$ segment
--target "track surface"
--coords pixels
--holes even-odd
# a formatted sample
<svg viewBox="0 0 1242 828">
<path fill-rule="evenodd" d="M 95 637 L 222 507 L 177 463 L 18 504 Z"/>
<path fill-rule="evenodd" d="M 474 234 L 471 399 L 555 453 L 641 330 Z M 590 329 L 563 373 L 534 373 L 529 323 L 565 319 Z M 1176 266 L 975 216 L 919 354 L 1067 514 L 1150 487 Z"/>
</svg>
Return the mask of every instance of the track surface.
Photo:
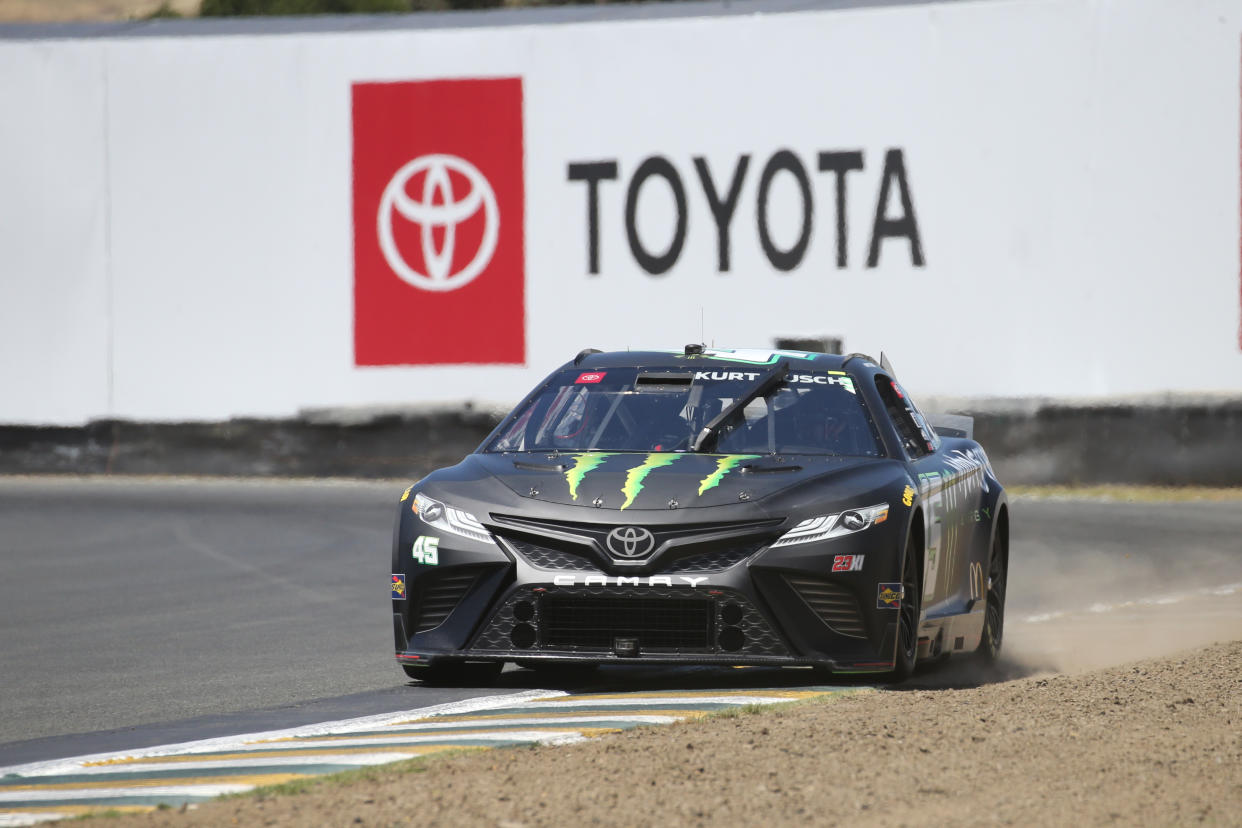
<svg viewBox="0 0 1242 828">
<path fill-rule="evenodd" d="M 527 671 L 507 671 L 496 690 L 426 688 L 407 682 L 392 661 L 387 584 L 391 520 L 402 485 L 393 483 L 196 481 L 0 478 L 0 719 L 0 765 L 408 709 L 540 685 Z M 1124 504 L 1021 500 L 1013 505 L 1008 647 L 1015 670 L 1047 668 L 1038 644 L 1058 634 L 1073 635 L 1075 616 L 1124 619 L 1126 603 L 1161 597 L 1201 609 L 1214 604 L 1211 590 L 1242 582 L 1242 508 L 1236 503 Z M 591 685 L 599 688 L 623 680 L 639 687 L 771 686 L 798 682 L 798 672 L 691 670 L 660 673 L 604 671 Z"/>
</svg>

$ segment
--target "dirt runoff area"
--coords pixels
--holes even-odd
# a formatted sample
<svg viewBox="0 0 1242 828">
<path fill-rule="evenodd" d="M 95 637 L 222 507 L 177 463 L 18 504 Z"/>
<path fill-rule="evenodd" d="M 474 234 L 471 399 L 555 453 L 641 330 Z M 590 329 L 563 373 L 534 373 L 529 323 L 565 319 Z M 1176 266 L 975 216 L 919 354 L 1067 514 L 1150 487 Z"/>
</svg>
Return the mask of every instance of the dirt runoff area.
<svg viewBox="0 0 1242 828">
<path fill-rule="evenodd" d="M 144 18 L 154 13 L 162 7 L 183 16 L 196 16 L 202 0 L 0 0 L 0 23 L 40 23 L 122 21 Z"/>
<path fill-rule="evenodd" d="M 352 785 L 323 784 L 297 795 L 222 799 L 185 812 L 156 812 L 97 824 L 184 826 L 417 825 L 421 826 L 718 825 L 1115 824 L 1129 825 L 1242 824 L 1242 640 L 1078 674 L 1051 674 L 997 681 L 957 670 L 933 672 L 902 689 L 868 690 L 766 710 L 608 735 L 570 746 L 490 750 L 430 761 L 414 774 L 385 768 Z"/>
</svg>

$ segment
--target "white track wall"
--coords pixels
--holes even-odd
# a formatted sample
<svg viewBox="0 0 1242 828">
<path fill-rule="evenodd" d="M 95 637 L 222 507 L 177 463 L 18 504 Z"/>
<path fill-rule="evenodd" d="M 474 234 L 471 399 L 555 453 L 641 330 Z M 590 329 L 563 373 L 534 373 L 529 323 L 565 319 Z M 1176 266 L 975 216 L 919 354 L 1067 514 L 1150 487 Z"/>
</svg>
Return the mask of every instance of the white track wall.
<svg viewBox="0 0 1242 828">
<path fill-rule="evenodd" d="M 675 347 L 705 337 L 720 346 L 767 347 L 777 335 L 838 335 L 850 350 L 889 353 L 907 387 L 922 394 L 1095 396 L 1170 391 L 1238 391 L 1242 386 L 1239 210 L 1242 6 L 1234 0 L 999 0 L 988 2 L 619 22 L 334 33 L 0 41 L 0 423 L 76 423 L 104 416 L 167 421 L 291 415 L 304 408 L 474 400 L 509 403 L 580 348 Z M 354 83 L 467 78 L 521 78 L 524 182 L 525 348 L 514 365 L 355 365 L 352 87 Z M 626 241 L 626 192 L 636 170 L 650 156 L 666 157 L 684 185 L 686 236 L 676 263 L 659 276 L 642 269 Z M 765 255 L 757 225 L 762 168 L 785 149 L 806 169 L 813 210 L 806 250 L 787 273 Z M 639 190 L 633 222 L 642 246 L 660 254 L 673 238 L 677 211 L 668 185 L 657 175 Z M 796 176 L 786 168 L 772 175 L 766 199 L 768 235 L 778 252 L 795 248 L 804 217 Z M 907 188 L 923 262 L 905 237 L 882 239 L 875 267 L 867 265 L 885 163 L 895 148 L 904 166 L 901 182 L 891 168 L 884 217 L 901 218 L 900 182 Z M 722 198 L 741 153 L 751 156 L 729 228 L 730 270 L 719 272 L 717 227 L 693 159 L 704 158 Z M 598 182 L 598 274 L 589 274 L 587 182 L 568 178 L 571 163 L 616 162 L 617 179 Z M 844 173 L 846 264 L 838 264 L 835 172 L 816 167 L 822 151 L 836 164 L 860 151 L 863 168 Z M 436 321 L 437 338 L 486 339 L 485 309 Z"/>
</svg>

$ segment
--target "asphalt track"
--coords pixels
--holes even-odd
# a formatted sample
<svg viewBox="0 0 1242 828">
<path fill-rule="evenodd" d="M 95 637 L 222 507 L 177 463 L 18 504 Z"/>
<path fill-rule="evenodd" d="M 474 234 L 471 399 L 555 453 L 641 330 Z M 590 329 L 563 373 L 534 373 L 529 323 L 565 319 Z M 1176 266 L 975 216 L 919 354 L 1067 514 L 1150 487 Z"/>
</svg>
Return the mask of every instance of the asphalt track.
<svg viewBox="0 0 1242 828">
<path fill-rule="evenodd" d="M 795 685 L 806 680 L 798 671 L 604 670 L 587 684 L 554 685 L 528 671 L 508 670 L 495 688 L 427 688 L 406 680 L 392 660 L 388 592 L 390 528 L 401 483 L 0 478 L 0 765 L 297 726 L 322 721 L 408 710 L 521 689 L 693 688 Z M 1068 619 L 1076 630 L 1075 613 L 1103 618 L 1114 608 L 1154 601 L 1182 602 L 1195 613 L 1218 602 L 1213 590 L 1232 590 L 1242 581 L 1242 503 L 1165 504 L 1022 500 L 1013 504 L 1013 543 L 1009 601 L 1010 643 L 1030 642 L 1046 620 Z"/>
</svg>

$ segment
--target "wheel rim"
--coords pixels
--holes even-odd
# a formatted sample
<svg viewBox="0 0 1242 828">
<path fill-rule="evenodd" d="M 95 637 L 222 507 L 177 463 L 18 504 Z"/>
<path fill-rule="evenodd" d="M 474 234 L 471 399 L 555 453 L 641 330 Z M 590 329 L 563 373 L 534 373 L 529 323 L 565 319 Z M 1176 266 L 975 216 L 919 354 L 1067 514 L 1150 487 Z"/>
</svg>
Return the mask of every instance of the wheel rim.
<svg viewBox="0 0 1242 828">
<path fill-rule="evenodd" d="M 986 631 L 990 650 L 993 655 L 999 652 L 1003 635 L 1003 612 L 1005 597 L 1006 571 L 1004 550 L 999 539 L 995 543 L 989 568 L 986 613 Z"/>
<path fill-rule="evenodd" d="M 902 584 L 903 590 L 899 615 L 899 647 L 907 659 L 911 659 L 917 646 L 917 631 L 916 602 L 918 587 L 917 580 L 917 561 L 913 543 L 908 543 L 903 568 Z"/>
</svg>

